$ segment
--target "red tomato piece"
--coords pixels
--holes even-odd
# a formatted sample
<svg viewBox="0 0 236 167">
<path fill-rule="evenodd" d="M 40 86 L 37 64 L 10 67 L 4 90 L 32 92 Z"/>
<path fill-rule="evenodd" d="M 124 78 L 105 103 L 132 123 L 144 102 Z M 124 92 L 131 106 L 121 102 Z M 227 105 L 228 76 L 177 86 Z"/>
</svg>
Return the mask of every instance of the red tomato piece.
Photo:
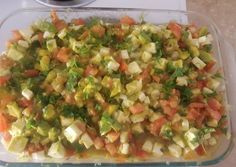
<svg viewBox="0 0 236 167">
<path fill-rule="evenodd" d="M 129 107 L 130 112 L 133 114 L 137 114 L 143 112 L 145 108 L 144 109 L 144 105 L 140 103 L 137 103 L 133 105 L 134 106 Z"/>
<path fill-rule="evenodd" d="M 128 16 L 125 16 L 121 18 L 120 21 L 121 24 L 134 25 L 135 24 L 135 20 L 132 18 Z"/>
<path fill-rule="evenodd" d="M 174 35 L 178 40 L 181 38 L 181 26 L 178 24 L 174 22 L 170 22 L 168 25 L 168 27 Z"/>
</svg>

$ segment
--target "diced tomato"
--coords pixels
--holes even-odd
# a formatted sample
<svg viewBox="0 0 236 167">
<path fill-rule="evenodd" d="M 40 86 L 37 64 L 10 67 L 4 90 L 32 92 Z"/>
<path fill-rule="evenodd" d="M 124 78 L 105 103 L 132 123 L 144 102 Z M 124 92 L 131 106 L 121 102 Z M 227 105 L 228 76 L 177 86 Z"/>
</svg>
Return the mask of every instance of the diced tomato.
<svg viewBox="0 0 236 167">
<path fill-rule="evenodd" d="M 166 118 L 164 117 L 165 116 L 161 117 L 156 120 L 150 124 L 150 133 L 154 135 L 159 135 L 161 127 L 167 122 Z"/>
<path fill-rule="evenodd" d="M 42 46 L 43 40 L 43 34 L 44 33 L 40 32 L 38 34 L 38 40 Z"/>
<path fill-rule="evenodd" d="M 128 66 L 124 59 L 120 58 L 119 57 L 117 61 L 120 65 L 119 68 L 121 72 L 126 72 L 128 70 Z"/>
<path fill-rule="evenodd" d="M 115 144 L 111 143 L 107 143 L 105 146 L 106 150 L 113 156 L 117 153 L 117 146 L 116 148 Z"/>
<path fill-rule="evenodd" d="M 159 77 L 155 75 L 153 75 L 152 78 L 155 82 L 159 83 L 160 81 L 160 77 Z"/>
<path fill-rule="evenodd" d="M 139 79 L 146 80 L 150 75 L 151 67 L 152 69 L 151 65 L 148 65 L 143 71 L 139 77 Z"/>
<path fill-rule="evenodd" d="M 201 127 L 203 122 L 206 117 L 206 113 L 205 112 L 201 112 L 201 113 L 195 121 L 196 121 L 196 123 L 197 127 Z"/>
<path fill-rule="evenodd" d="M 3 136 L 4 141 L 9 142 L 10 141 L 12 137 L 10 133 L 8 132 L 4 132 L 2 136 Z"/>
<path fill-rule="evenodd" d="M 170 22 L 168 25 L 168 27 L 174 35 L 178 40 L 181 38 L 181 26 L 178 24 L 174 22 Z"/>
<path fill-rule="evenodd" d="M 118 41 L 122 41 L 124 39 L 125 35 L 126 34 L 124 30 L 123 30 L 119 27 L 114 29 L 114 33 L 116 37 L 116 38 Z"/>
<path fill-rule="evenodd" d="M 2 86 L 6 84 L 9 80 L 11 77 L 12 76 L 7 75 L 9 76 L 0 76 L 0 86 Z"/>
<path fill-rule="evenodd" d="M 77 122 L 76 125 L 82 132 L 85 132 L 86 130 L 86 124 L 83 122 Z"/>
<path fill-rule="evenodd" d="M 33 105 L 33 102 L 30 100 L 25 99 L 27 98 L 21 98 L 21 99 L 17 101 L 20 106 L 21 107 L 25 108 Z"/>
<path fill-rule="evenodd" d="M 29 154 L 31 154 L 35 152 L 41 151 L 45 148 L 40 144 L 29 143 L 27 146 L 26 150 L 27 150 Z"/>
<path fill-rule="evenodd" d="M 129 107 L 130 112 L 133 114 L 137 114 L 143 112 L 145 108 L 144 109 L 144 105 L 140 103 L 137 103 L 133 105 L 134 106 Z"/>
<path fill-rule="evenodd" d="M 20 34 L 19 30 L 14 30 L 12 31 L 13 35 L 13 39 L 15 42 L 23 39 L 22 35 Z"/>
<path fill-rule="evenodd" d="M 195 150 L 198 155 L 202 156 L 206 154 L 206 151 L 203 145 L 202 144 L 198 146 Z"/>
<path fill-rule="evenodd" d="M 58 14 L 57 16 L 56 10 L 53 9 L 53 11 L 52 9 L 50 14 L 52 22 L 57 22 L 59 19 Z"/>
<path fill-rule="evenodd" d="M 75 149 L 69 148 L 71 149 L 66 149 L 66 157 L 70 157 L 76 154 L 76 153 Z"/>
<path fill-rule="evenodd" d="M 0 108 L 4 109 L 8 103 L 11 103 L 9 102 L 13 101 L 13 100 L 15 97 L 10 94 L 1 93 L 3 94 L 1 94 L 0 103 Z"/>
<path fill-rule="evenodd" d="M 221 113 L 220 115 L 219 111 L 211 109 L 211 108 L 206 109 L 208 110 L 208 112 L 212 118 L 218 121 L 221 119 Z"/>
<path fill-rule="evenodd" d="M 210 98 L 207 102 L 210 108 L 214 110 L 220 110 L 222 105 L 221 104 L 219 101 L 214 98 Z"/>
<path fill-rule="evenodd" d="M 78 38 L 82 40 L 86 38 L 87 36 L 88 38 L 89 32 L 90 31 L 84 31 L 80 37 Z"/>
<path fill-rule="evenodd" d="M 57 31 L 61 31 L 63 29 L 67 27 L 67 23 L 63 20 L 58 20 L 58 21 L 54 23 L 55 27 L 56 27 Z"/>
<path fill-rule="evenodd" d="M 211 62 L 207 63 L 205 67 L 204 66 L 204 70 L 207 72 L 210 72 L 216 63 L 215 61 L 209 61 Z"/>
<path fill-rule="evenodd" d="M 76 19 L 72 19 L 71 22 L 72 23 L 76 25 L 84 25 L 85 23 L 84 19 L 80 18 Z"/>
<path fill-rule="evenodd" d="M 27 77 L 32 78 L 33 77 L 37 77 L 39 75 L 39 71 L 34 69 L 29 69 L 24 71 L 24 76 Z"/>
<path fill-rule="evenodd" d="M 125 16 L 121 18 L 120 21 L 121 24 L 134 25 L 135 24 L 135 20 L 132 18 L 128 16 Z"/>
<path fill-rule="evenodd" d="M 170 105 L 170 102 L 166 100 L 160 100 L 160 104 L 162 108 L 164 113 L 168 115 L 170 118 L 171 119 L 177 111 L 177 109 L 176 108 L 172 108 Z M 172 102 L 172 105 L 174 105 L 174 102 Z"/>
<path fill-rule="evenodd" d="M 194 108 L 203 108 L 207 106 L 203 103 L 197 102 L 192 102 L 194 103 L 190 103 L 189 106 L 189 107 Z"/>
<path fill-rule="evenodd" d="M 56 59 L 63 63 L 67 63 L 69 59 L 70 55 L 69 57 L 70 53 L 70 49 L 68 48 L 62 47 L 59 51 L 56 56 Z"/>
<path fill-rule="evenodd" d="M 66 103 L 71 104 L 75 104 L 75 100 L 74 95 L 75 97 L 74 93 L 67 93 L 69 94 L 65 94 L 64 98 Z"/>
<path fill-rule="evenodd" d="M 100 38 L 104 36 L 105 32 L 105 28 L 103 26 L 99 25 L 94 25 L 91 29 L 91 30 L 94 34 Z"/>
<path fill-rule="evenodd" d="M 51 19 L 57 30 L 58 31 L 59 31 L 65 28 L 66 26 L 67 28 L 67 25 L 65 21 L 60 19 L 59 18 L 55 10 L 52 10 L 51 13 Z"/>
<path fill-rule="evenodd" d="M 102 138 L 101 137 L 97 137 L 94 141 L 94 145 L 96 149 L 102 149 L 104 146 L 104 142 Z"/>
<path fill-rule="evenodd" d="M 114 142 L 119 138 L 120 134 L 119 132 L 112 131 L 108 133 L 107 136 L 107 137 L 110 141 L 111 142 L 113 143 Z"/>
<path fill-rule="evenodd" d="M 191 108 L 189 110 L 188 108 L 187 119 L 189 120 L 193 120 L 191 121 L 196 120 L 198 119 L 198 118 L 201 114 L 200 113 L 197 109 Z"/>
<path fill-rule="evenodd" d="M 191 33 L 193 38 L 198 38 L 199 36 L 196 25 L 194 24 L 195 23 L 191 24 L 188 28 Z"/>
<path fill-rule="evenodd" d="M 0 113 L 0 132 L 4 132 L 8 130 L 9 126 L 9 123 L 7 117 L 6 119 L 6 115 L 5 117 L 3 113 Z"/>
<path fill-rule="evenodd" d="M 85 70 L 84 73 L 85 76 L 89 76 L 90 75 L 94 76 L 98 73 L 98 69 L 97 68 L 92 66 L 93 65 L 88 65 Z"/>
</svg>

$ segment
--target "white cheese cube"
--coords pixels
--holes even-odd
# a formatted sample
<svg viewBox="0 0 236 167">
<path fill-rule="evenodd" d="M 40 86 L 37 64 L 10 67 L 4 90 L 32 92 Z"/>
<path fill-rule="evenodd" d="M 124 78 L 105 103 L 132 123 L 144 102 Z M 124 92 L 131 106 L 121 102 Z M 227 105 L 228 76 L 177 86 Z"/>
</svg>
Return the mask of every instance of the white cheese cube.
<svg viewBox="0 0 236 167">
<path fill-rule="evenodd" d="M 127 155 L 129 152 L 129 144 L 128 143 L 124 143 L 120 145 L 119 150 L 121 153 L 122 154 Z"/>
<path fill-rule="evenodd" d="M 77 122 L 75 122 L 72 124 L 64 130 L 64 134 L 67 140 L 72 143 L 74 142 L 82 135 L 83 131 L 80 129 L 79 128 L 77 125 Z"/>
<path fill-rule="evenodd" d="M 147 63 L 152 57 L 152 54 L 150 52 L 144 51 L 142 55 L 141 56 L 141 57 L 143 61 L 143 62 Z"/>
<path fill-rule="evenodd" d="M 178 158 L 182 155 L 182 149 L 179 145 L 173 144 L 172 144 L 168 146 L 168 149 L 171 155 Z"/>
<path fill-rule="evenodd" d="M 161 149 L 163 148 L 163 144 L 156 142 L 153 147 L 152 152 L 157 156 L 162 156 L 163 154 L 162 150 Z"/>
<path fill-rule="evenodd" d="M 22 35 L 25 40 L 30 40 L 30 39 L 34 32 L 30 26 L 29 28 L 25 29 L 19 31 L 21 35 Z"/>
<path fill-rule="evenodd" d="M 79 142 L 79 143 L 84 144 L 87 149 L 89 148 L 94 144 L 90 136 L 86 133 L 84 133 L 81 137 L 80 141 Z"/>
<path fill-rule="evenodd" d="M 47 31 L 45 31 L 43 35 L 43 38 L 47 39 L 50 38 L 54 38 L 55 34 L 51 32 Z"/>
<path fill-rule="evenodd" d="M 143 71 L 142 70 L 139 66 L 137 62 L 134 61 L 128 64 L 128 72 L 131 74 L 139 74 Z"/>
<path fill-rule="evenodd" d="M 119 69 L 120 64 L 118 63 L 114 60 L 110 61 L 109 61 L 107 65 L 107 67 L 109 70 L 116 71 Z"/>
<path fill-rule="evenodd" d="M 22 95 L 28 100 L 30 100 L 33 96 L 33 92 L 30 90 L 26 88 L 22 90 Z"/>
<path fill-rule="evenodd" d="M 182 86 L 187 86 L 188 84 L 187 77 L 185 76 L 181 76 L 183 77 L 177 77 L 176 80 L 177 85 Z"/>
<path fill-rule="evenodd" d="M 58 141 L 54 143 L 53 143 L 49 149 L 48 151 L 48 155 L 53 158 L 64 158 L 66 153 L 66 151 L 64 147 L 61 143 L 62 142 Z"/>
<path fill-rule="evenodd" d="M 129 55 L 127 50 L 121 50 L 120 54 L 123 60 L 124 59 L 129 59 Z"/>
<path fill-rule="evenodd" d="M 146 140 L 142 147 L 142 151 L 143 150 L 147 152 L 152 152 L 153 147 L 153 143 L 149 140 Z"/>
<path fill-rule="evenodd" d="M 186 141 L 189 147 L 193 150 L 199 146 L 199 141 L 197 140 L 198 138 L 198 129 L 194 128 L 190 128 L 184 135 Z"/>
<path fill-rule="evenodd" d="M 120 141 L 121 143 L 125 143 L 128 142 L 128 132 L 127 131 L 123 131 L 122 133 L 121 131 L 120 137 Z"/>
<path fill-rule="evenodd" d="M 179 136 L 177 135 L 173 137 L 173 141 L 178 145 L 183 148 L 185 147 L 185 145 L 183 139 Z"/>
<path fill-rule="evenodd" d="M 31 154 L 33 159 L 36 160 L 44 160 L 46 158 L 45 153 L 44 151 L 37 151 L 39 152 L 35 152 Z"/>
<path fill-rule="evenodd" d="M 110 48 L 109 48 L 104 47 L 100 49 L 100 54 L 103 55 L 109 55 L 110 51 Z"/>
<path fill-rule="evenodd" d="M 138 133 L 143 133 L 144 131 L 143 127 L 142 127 L 141 123 L 135 123 L 137 124 L 133 124 L 132 129 L 133 132 Z"/>
</svg>

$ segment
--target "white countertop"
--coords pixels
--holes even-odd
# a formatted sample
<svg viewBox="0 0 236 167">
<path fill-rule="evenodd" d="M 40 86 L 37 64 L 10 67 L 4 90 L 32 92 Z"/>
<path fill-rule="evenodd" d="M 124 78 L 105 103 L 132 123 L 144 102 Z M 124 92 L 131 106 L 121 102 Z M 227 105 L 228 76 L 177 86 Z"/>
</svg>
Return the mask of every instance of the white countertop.
<svg viewBox="0 0 236 167">
<path fill-rule="evenodd" d="M 159 9 L 171 9 L 176 10 L 174 9 L 181 10 L 186 10 L 186 1 L 184 0 L 96 0 L 96 1 L 88 5 L 88 7 L 113 7 L 134 8 L 140 8 Z M 32 0 L 7 0 L 3 2 L 5 3 L 1 3 L 0 8 L 0 21 L 16 9 L 30 7 L 43 7 L 43 6 Z M 235 163 L 233 162 L 236 162 L 233 156 L 235 153 L 236 155 L 236 150 L 235 147 L 230 156 L 226 158 L 226 160 L 216 165 L 213 166 L 216 167 L 224 167 L 231 166 L 233 167 Z M 236 127 L 234 122 L 234 124 L 235 129 Z"/>
</svg>

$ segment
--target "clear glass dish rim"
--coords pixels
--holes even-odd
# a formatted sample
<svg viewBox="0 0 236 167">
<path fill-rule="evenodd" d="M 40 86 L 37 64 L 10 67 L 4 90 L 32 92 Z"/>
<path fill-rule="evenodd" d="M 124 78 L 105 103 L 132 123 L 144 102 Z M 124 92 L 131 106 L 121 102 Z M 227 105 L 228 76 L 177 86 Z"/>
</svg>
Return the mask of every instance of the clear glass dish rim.
<svg viewBox="0 0 236 167">
<path fill-rule="evenodd" d="M 231 129 L 230 134 L 231 132 L 230 143 L 226 151 L 219 156 L 211 160 L 202 161 L 202 162 L 195 161 L 183 162 L 185 161 L 175 162 L 141 162 L 135 163 L 137 162 L 131 163 L 76 163 L 52 163 L 48 162 L 44 163 L 22 162 L 13 163 L 0 160 L 0 165 L 16 167 L 22 167 L 35 166 L 33 167 L 42 166 L 58 167 L 59 166 L 72 167 L 77 165 L 86 167 L 91 166 L 147 166 L 204 166 L 213 165 L 218 163 L 222 161 L 229 155 L 232 150 L 234 146 L 233 137 L 232 132 L 233 134 L 231 117 L 229 115 L 229 122 L 230 120 L 229 127 Z M 217 50 L 219 54 L 220 59 L 222 59 L 221 52 L 219 37 L 223 37 L 222 36 L 220 31 L 213 20 L 208 16 L 203 16 L 203 15 L 193 11 L 174 10 L 164 9 L 156 9 L 134 8 L 114 8 L 108 7 L 110 8 L 104 7 L 81 7 L 79 8 L 57 8 L 56 10 L 59 12 L 68 12 L 91 11 L 114 11 L 119 12 L 117 11 L 123 12 L 127 11 L 146 12 L 159 12 L 176 13 L 188 15 L 194 15 L 202 17 L 207 20 L 210 24 L 214 34 L 215 34 L 217 38 L 216 40 Z M 52 8 L 42 7 L 26 7 L 28 8 L 23 8 L 16 10 L 12 12 L 7 16 L 1 20 L 0 25 L 0 29 L 9 18 L 22 12 L 50 12 Z"/>
</svg>

